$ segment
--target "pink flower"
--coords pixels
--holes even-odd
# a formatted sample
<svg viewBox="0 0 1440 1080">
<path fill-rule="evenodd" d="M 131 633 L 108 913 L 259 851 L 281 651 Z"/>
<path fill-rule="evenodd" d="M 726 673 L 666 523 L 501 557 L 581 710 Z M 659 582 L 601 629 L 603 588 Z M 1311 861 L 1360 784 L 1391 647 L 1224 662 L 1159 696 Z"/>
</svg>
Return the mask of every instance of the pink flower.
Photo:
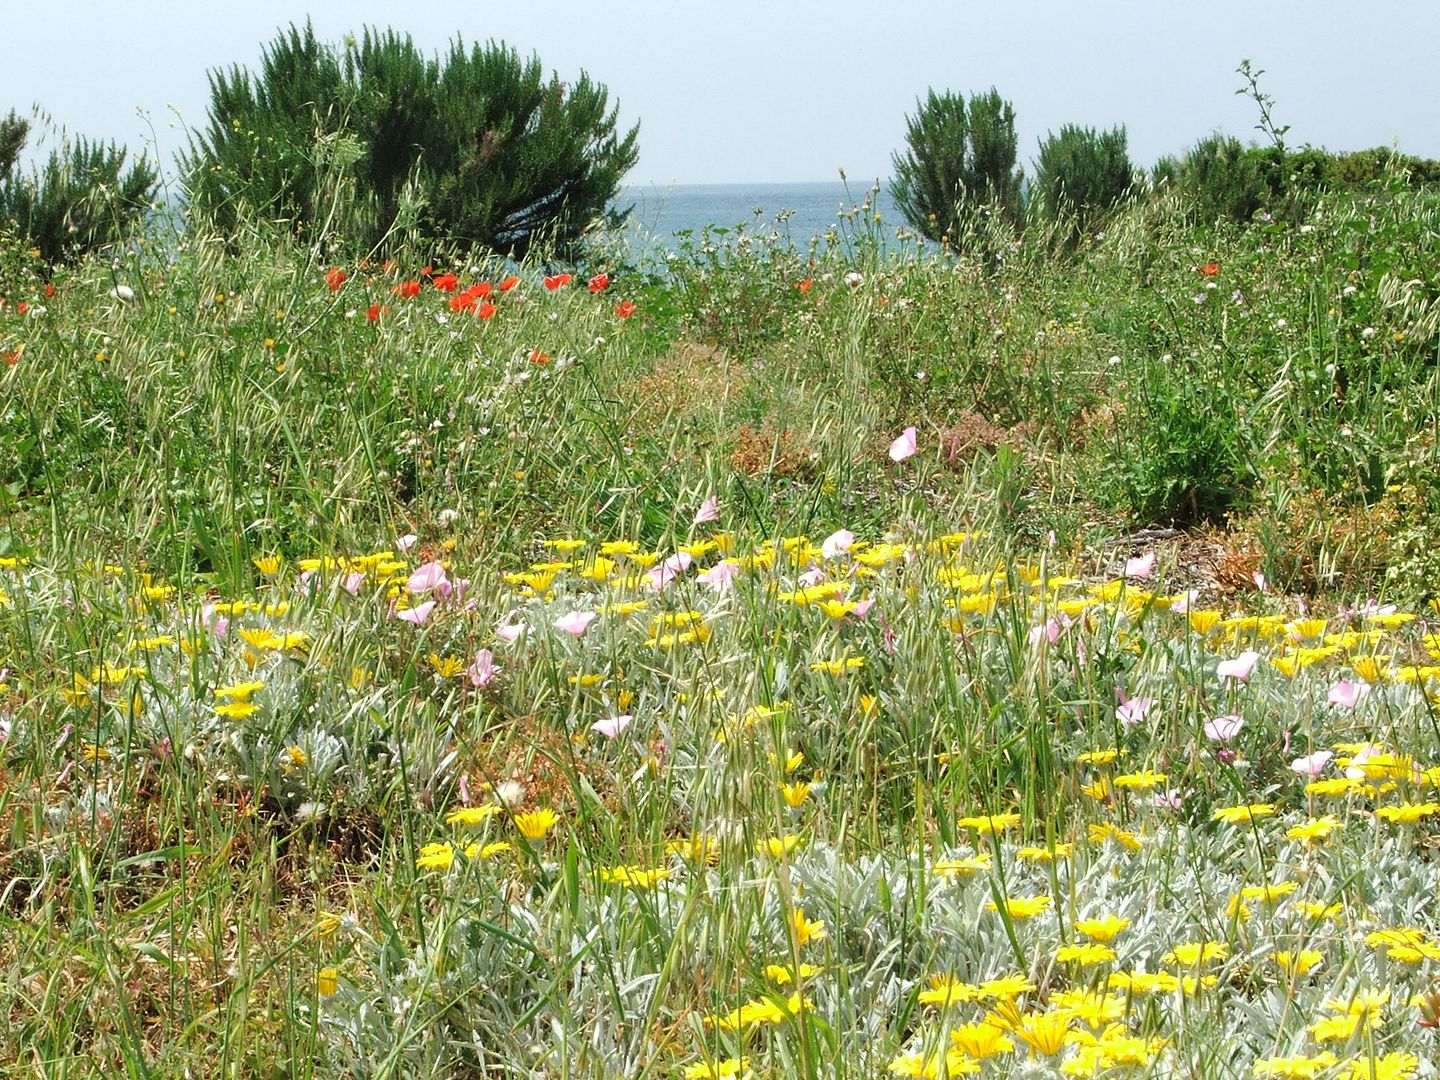
<svg viewBox="0 0 1440 1080">
<path fill-rule="evenodd" d="M 1251 650 L 1245 650 L 1237 657 L 1233 659 L 1222 661 L 1217 665 L 1217 674 L 1222 677 L 1235 679 L 1243 683 L 1248 681 L 1260 656 L 1258 652 Z"/>
<path fill-rule="evenodd" d="M 1233 741 L 1238 735 L 1245 725 L 1245 721 L 1243 717 L 1234 714 L 1216 717 L 1206 722 L 1203 729 L 1206 737 L 1213 742 L 1222 743 Z"/>
<path fill-rule="evenodd" d="M 917 428 L 912 426 L 905 429 L 903 433 L 893 441 L 889 448 L 889 456 L 891 460 L 898 463 L 914 455 L 918 450 Z"/>
<path fill-rule="evenodd" d="M 1330 750 L 1320 750 L 1303 757 L 1297 758 L 1290 763 L 1290 769 L 1300 775 L 1313 778 L 1319 776 L 1327 764 L 1333 759 L 1334 755 Z"/>
<path fill-rule="evenodd" d="M 650 569 L 647 573 L 649 587 L 656 591 L 662 590 L 675 578 L 688 569 L 692 562 L 692 556 L 686 552 L 679 552 Z"/>
<path fill-rule="evenodd" d="M 521 635 L 526 630 L 526 624 L 522 623 L 515 623 L 501 626 L 497 628 L 496 633 L 497 638 L 504 641 L 509 644 L 513 644 Z"/>
<path fill-rule="evenodd" d="M 1155 703 L 1154 699 L 1144 698 L 1133 698 L 1121 704 L 1117 709 L 1115 715 L 1117 720 L 1128 727 L 1133 727 L 1143 723 L 1149 711 Z"/>
<path fill-rule="evenodd" d="M 1156 793 L 1153 797 L 1153 805 L 1158 809 L 1180 810 L 1183 806 L 1185 794 L 1176 789 L 1170 789 L 1164 793 Z"/>
<path fill-rule="evenodd" d="M 857 601 L 851 615 L 857 619 L 864 619 L 875 603 L 874 597 L 867 597 Z"/>
<path fill-rule="evenodd" d="M 1156 562 L 1156 554 L 1152 551 L 1138 557 L 1127 559 L 1125 566 L 1125 575 L 1126 579 L 1139 580 L 1152 578 Z"/>
<path fill-rule="evenodd" d="M 407 551 L 417 542 L 418 538 L 415 534 L 407 534 L 396 540 L 396 547 L 402 551 Z"/>
<path fill-rule="evenodd" d="M 493 663 L 493 656 L 490 650 L 482 649 L 477 652 L 474 662 L 467 669 L 467 674 L 473 686 L 477 688 L 483 688 L 489 685 L 502 671 L 501 667 Z"/>
<path fill-rule="evenodd" d="M 553 624 L 555 628 L 578 638 L 584 635 L 588 627 L 598 615 L 593 611 L 575 611 L 559 618 Z"/>
<path fill-rule="evenodd" d="M 693 524 L 698 525 L 715 521 L 719 519 L 718 506 L 718 496 L 710 495 L 701 505 L 694 516 Z"/>
<path fill-rule="evenodd" d="M 591 726 L 591 730 L 611 740 L 617 738 L 632 722 L 633 717 L 629 715 L 620 715 L 597 720 Z"/>
<path fill-rule="evenodd" d="M 1346 709 L 1353 710 L 1360 701 L 1372 691 L 1370 685 L 1362 681 L 1358 682 L 1347 679 L 1342 679 L 1333 686 L 1328 693 L 1327 700 L 1329 704 L 1339 706 Z"/>
<path fill-rule="evenodd" d="M 353 571 L 348 573 L 342 578 L 341 585 L 346 592 L 353 596 L 357 595 L 364 576 L 363 572 Z"/>
<path fill-rule="evenodd" d="M 1052 646 L 1057 643 L 1063 631 L 1073 624 L 1073 620 L 1067 615 L 1062 613 L 1056 618 L 1052 618 L 1044 624 L 1032 628 L 1029 633 L 1029 644 L 1033 647 L 1037 646 L 1043 638 L 1049 642 Z"/>
<path fill-rule="evenodd" d="M 822 557 L 827 560 L 835 558 L 849 551 L 850 547 L 854 540 L 854 533 L 848 530 L 842 529 L 833 533 L 822 542 Z"/>
<path fill-rule="evenodd" d="M 407 587 L 412 594 L 424 593 L 435 589 L 447 581 L 447 574 L 442 564 L 437 561 L 432 561 L 422 565 L 410 576 L 407 582 Z"/>
<path fill-rule="evenodd" d="M 413 607 L 398 612 L 398 618 L 415 626 L 423 626 L 427 622 L 432 611 L 436 605 L 436 601 L 430 600 Z"/>
<path fill-rule="evenodd" d="M 733 581 L 739 575 L 740 569 L 738 560 L 726 558 L 713 567 L 699 575 L 697 580 L 717 591 L 725 591 L 733 587 Z"/>
<path fill-rule="evenodd" d="M 1252 576 L 1256 588 L 1259 592 L 1264 593 L 1268 591 L 1268 582 L 1263 572 L 1255 571 Z"/>
<path fill-rule="evenodd" d="M 814 567 L 798 575 L 797 582 L 802 588 L 810 588 L 818 585 L 825 580 L 825 572 L 818 567 Z"/>
</svg>

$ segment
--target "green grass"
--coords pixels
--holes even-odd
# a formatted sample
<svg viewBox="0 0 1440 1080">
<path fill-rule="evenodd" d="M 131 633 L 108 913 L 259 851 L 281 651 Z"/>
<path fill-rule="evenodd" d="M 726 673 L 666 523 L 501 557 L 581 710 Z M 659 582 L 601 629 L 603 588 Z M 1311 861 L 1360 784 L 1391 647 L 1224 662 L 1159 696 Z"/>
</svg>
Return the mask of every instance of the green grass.
<svg viewBox="0 0 1440 1080">
<path fill-rule="evenodd" d="M 1071 257 L 1030 236 L 984 262 L 919 248 L 858 212 L 809 252 L 738 234 L 699 237 L 664 279 L 613 265 L 608 289 L 545 288 L 539 265 L 456 272 L 497 286 L 489 319 L 459 310 L 414 267 L 349 267 L 337 289 L 301 248 L 256 232 L 229 250 L 200 236 L 46 279 L 24 249 L 0 250 L 0 492 L 0 921 L 1 1070 L 7 1075 L 676 1076 L 744 1055 L 752 1076 L 883 1076 L 937 1062 L 957 1028 L 993 1015 L 986 1075 L 1251 1076 L 1257 1059 L 1334 1052 L 1328 1075 L 1360 1075 L 1390 1054 L 1436 1057 L 1426 1004 L 1436 963 L 1434 609 L 1436 278 L 1427 258 L 1440 217 L 1433 195 L 1379 190 L 1322 204 L 1314 222 L 1200 230 L 1169 200 L 1125 208 Z M 1057 958 L 1104 914 L 1130 923 L 1091 964 Z M 1391 995 L 1352 1036 L 1318 1042 L 1366 991 Z M 1309 790 L 1290 762 L 1322 748 L 1333 793 Z M 1250 648 L 1260 655 L 1249 683 L 1223 678 L 1216 666 Z M 1166 957 L 1183 942 L 1224 946 L 1196 970 Z M 516 815 L 548 807 L 559 820 L 527 838 Z M 1328 814 L 1338 827 L 1312 844 L 1288 832 Z M 1352 709 L 1327 700 L 1341 679 L 1369 687 Z M 920 451 L 897 463 L 885 451 L 912 424 Z M 1215 812 L 1252 804 L 1275 811 L 1227 825 Z M 1045 1022 L 1071 1029 L 1062 1053 L 1046 1054 Z M 577 611 L 597 614 L 578 636 L 554 625 Z M 1150 553 L 1156 577 L 1127 576 L 1126 560 Z M 1274 955 L 1306 949 L 1313 968 L 1290 971 Z M 445 822 L 465 804 L 490 815 L 472 826 Z M 1226 715 L 1244 722 L 1221 742 L 1205 730 Z"/>
</svg>

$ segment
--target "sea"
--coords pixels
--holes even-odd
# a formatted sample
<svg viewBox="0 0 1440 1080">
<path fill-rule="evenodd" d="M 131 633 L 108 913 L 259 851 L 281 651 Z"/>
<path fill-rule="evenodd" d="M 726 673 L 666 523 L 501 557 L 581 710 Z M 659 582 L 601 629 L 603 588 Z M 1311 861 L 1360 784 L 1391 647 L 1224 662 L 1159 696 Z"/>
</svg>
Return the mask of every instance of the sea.
<svg viewBox="0 0 1440 1080">
<path fill-rule="evenodd" d="M 637 250 L 677 251 L 686 241 L 697 242 L 706 229 L 729 236 L 743 226 L 747 233 L 768 236 L 774 232 L 803 250 L 815 237 L 858 225 L 855 218 L 845 221 L 843 217 L 869 200 L 868 223 L 879 213 L 882 228 L 892 236 L 903 221 L 883 181 L 876 192 L 874 183 L 837 181 L 813 183 L 739 184 L 634 185 L 623 188 L 615 203 L 619 209 L 631 208 L 626 234 L 631 247 Z"/>
</svg>

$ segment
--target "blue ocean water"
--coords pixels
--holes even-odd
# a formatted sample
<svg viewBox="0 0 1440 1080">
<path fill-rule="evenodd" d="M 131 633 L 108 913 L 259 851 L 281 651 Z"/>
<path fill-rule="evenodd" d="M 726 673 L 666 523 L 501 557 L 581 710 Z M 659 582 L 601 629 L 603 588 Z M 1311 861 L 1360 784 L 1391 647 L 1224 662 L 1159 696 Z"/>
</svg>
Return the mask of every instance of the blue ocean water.
<svg viewBox="0 0 1440 1080">
<path fill-rule="evenodd" d="M 871 199 L 870 215 L 879 212 L 885 229 L 891 233 L 903 222 L 883 182 L 878 192 L 872 192 L 873 183 L 836 181 L 819 183 L 677 185 L 667 186 L 629 186 L 623 189 L 616 203 L 621 208 L 631 205 L 630 232 L 632 246 L 656 245 L 673 251 L 679 243 L 676 235 L 689 231 L 697 236 L 706 226 L 732 229 L 744 222 L 748 231 L 768 234 L 774 231 L 803 249 L 814 238 L 840 226 L 841 214 Z"/>
</svg>

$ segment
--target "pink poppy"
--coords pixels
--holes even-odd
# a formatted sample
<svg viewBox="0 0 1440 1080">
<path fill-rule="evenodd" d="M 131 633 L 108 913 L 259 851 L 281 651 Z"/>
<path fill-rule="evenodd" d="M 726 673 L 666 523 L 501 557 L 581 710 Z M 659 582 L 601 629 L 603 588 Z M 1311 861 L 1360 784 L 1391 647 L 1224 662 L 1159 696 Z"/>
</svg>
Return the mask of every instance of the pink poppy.
<svg viewBox="0 0 1440 1080">
<path fill-rule="evenodd" d="M 591 730 L 611 740 L 617 738 L 632 722 L 633 717 L 629 715 L 620 715 L 597 720 L 591 726 Z"/>
<path fill-rule="evenodd" d="M 589 626 L 598 615 L 593 611 L 575 611 L 556 619 L 553 624 L 555 628 L 578 638 L 584 635 Z"/>
<path fill-rule="evenodd" d="M 413 607 L 398 612 L 398 618 L 415 626 L 422 626 L 426 624 L 432 611 L 436 605 L 436 601 L 430 600 Z"/>
<path fill-rule="evenodd" d="M 1117 707 L 1115 715 L 1117 720 L 1128 727 L 1133 727 L 1143 723 L 1148 713 L 1155 703 L 1154 699 L 1144 698 L 1132 698 Z"/>
<path fill-rule="evenodd" d="M 900 436 L 893 441 L 889 448 L 889 455 L 891 460 L 898 463 L 907 459 L 915 454 L 918 448 L 917 433 L 917 428 L 912 426 L 905 429 Z"/>
<path fill-rule="evenodd" d="M 1319 776 L 1323 771 L 1325 767 L 1333 758 L 1334 754 L 1328 750 L 1319 750 L 1306 756 L 1297 758 L 1290 763 L 1290 769 L 1300 775 L 1313 778 Z"/>
<path fill-rule="evenodd" d="M 424 593 L 435 589 L 447 580 L 447 575 L 445 569 L 441 563 L 433 561 L 422 565 L 410 576 L 407 582 L 407 587 L 412 594 Z"/>
<path fill-rule="evenodd" d="M 822 557 L 827 560 L 835 558 L 849 551 L 851 545 L 855 539 L 854 533 L 849 530 L 842 529 L 833 533 L 822 542 Z"/>
<path fill-rule="evenodd" d="M 502 671 L 501 667 L 493 663 L 493 656 L 490 650 L 482 649 L 477 652 L 474 662 L 467 669 L 466 673 L 472 685 L 478 688 L 483 688 L 489 685 Z"/>
<path fill-rule="evenodd" d="M 1359 702 L 1370 693 L 1371 687 L 1367 682 L 1342 679 L 1333 686 L 1328 693 L 1327 700 L 1329 704 L 1339 706 L 1346 709 L 1353 710 Z"/>
<path fill-rule="evenodd" d="M 1251 650 L 1245 650 L 1238 657 L 1220 662 L 1217 666 L 1217 674 L 1225 678 L 1232 678 L 1243 683 L 1248 681 L 1260 656 L 1258 652 Z"/>
<path fill-rule="evenodd" d="M 1213 718 L 1204 725 L 1204 734 L 1212 742 L 1223 743 L 1233 741 L 1238 735 L 1245 725 L 1244 717 L 1232 714 Z"/>
<path fill-rule="evenodd" d="M 674 579 L 688 569 L 692 562 L 692 556 L 686 552 L 679 552 L 653 567 L 647 573 L 647 580 L 649 587 L 656 591 L 662 590 Z"/>
<path fill-rule="evenodd" d="M 1153 551 L 1143 555 L 1127 560 L 1125 566 L 1125 578 L 1133 580 L 1142 580 L 1152 578 L 1156 563 L 1156 555 Z"/>
<path fill-rule="evenodd" d="M 738 561 L 731 559 L 724 559 L 708 570 L 698 575 L 697 581 L 718 591 L 724 591 L 733 587 L 733 581 L 739 574 L 740 569 Z"/>
</svg>

